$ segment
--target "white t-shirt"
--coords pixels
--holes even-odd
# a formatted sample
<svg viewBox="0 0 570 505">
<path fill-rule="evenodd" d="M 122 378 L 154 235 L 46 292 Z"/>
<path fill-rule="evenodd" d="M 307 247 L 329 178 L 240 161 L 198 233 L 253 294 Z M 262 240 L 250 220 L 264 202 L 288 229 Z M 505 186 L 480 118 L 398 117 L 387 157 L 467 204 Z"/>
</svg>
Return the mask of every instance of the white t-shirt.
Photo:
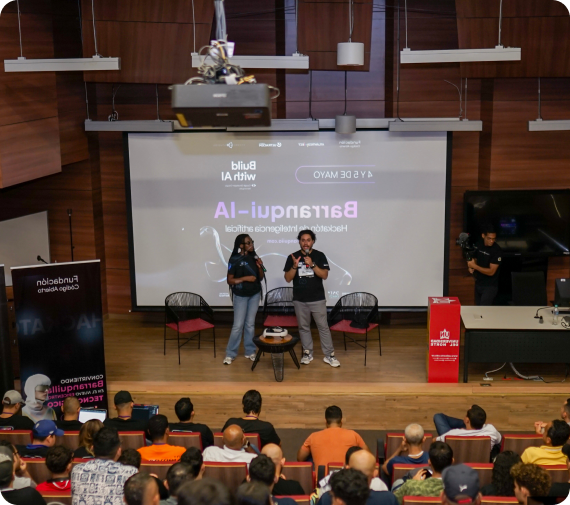
<svg viewBox="0 0 570 505">
<path fill-rule="evenodd" d="M 436 438 L 437 441 L 445 441 L 445 436 L 466 436 L 489 436 L 491 439 L 491 448 L 495 445 L 500 443 L 502 439 L 501 435 L 492 424 L 485 424 L 482 428 L 478 430 L 458 429 L 453 429 L 442 435 Z"/>
<path fill-rule="evenodd" d="M 249 464 L 258 454 L 245 452 L 243 449 L 238 451 L 230 449 L 224 446 L 223 449 L 215 446 L 210 446 L 204 450 L 202 455 L 205 462 L 244 462 Z"/>
</svg>

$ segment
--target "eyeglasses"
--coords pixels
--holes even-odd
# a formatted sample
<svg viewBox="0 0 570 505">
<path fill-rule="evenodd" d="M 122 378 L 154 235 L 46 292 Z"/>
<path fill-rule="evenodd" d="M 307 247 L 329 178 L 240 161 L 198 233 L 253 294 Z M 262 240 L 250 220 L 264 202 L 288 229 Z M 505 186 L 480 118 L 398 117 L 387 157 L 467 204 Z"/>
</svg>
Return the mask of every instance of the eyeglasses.
<svg viewBox="0 0 570 505">
<path fill-rule="evenodd" d="M 253 245 L 254 243 L 253 239 L 252 241 L 248 242 L 244 242 L 244 245 Z"/>
</svg>

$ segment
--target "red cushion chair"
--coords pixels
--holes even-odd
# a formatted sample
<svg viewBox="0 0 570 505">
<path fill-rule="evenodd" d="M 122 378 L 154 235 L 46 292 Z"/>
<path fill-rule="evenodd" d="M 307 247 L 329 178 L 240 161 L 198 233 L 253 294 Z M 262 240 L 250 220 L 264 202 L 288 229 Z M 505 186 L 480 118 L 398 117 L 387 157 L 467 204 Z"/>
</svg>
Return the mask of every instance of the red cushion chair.
<svg viewBox="0 0 570 505">
<path fill-rule="evenodd" d="M 267 292 L 265 297 L 263 313 L 263 325 L 266 327 L 280 326 L 281 327 L 294 328 L 298 327 L 298 324 L 293 305 L 293 287 L 280 287 Z"/>
</svg>

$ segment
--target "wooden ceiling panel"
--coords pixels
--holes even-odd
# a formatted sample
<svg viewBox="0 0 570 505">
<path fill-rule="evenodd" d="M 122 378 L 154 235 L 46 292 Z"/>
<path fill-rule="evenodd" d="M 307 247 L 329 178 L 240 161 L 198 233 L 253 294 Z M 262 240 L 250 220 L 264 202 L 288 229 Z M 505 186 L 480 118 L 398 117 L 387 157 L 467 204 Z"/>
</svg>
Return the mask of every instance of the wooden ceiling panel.
<svg viewBox="0 0 570 505">
<path fill-rule="evenodd" d="M 568 15 L 568 11 L 563 4 L 554 0 L 503 0 L 503 17 L 531 17 L 554 16 L 561 16 Z M 499 18 L 500 3 L 498 0 L 456 0 L 457 18 L 494 17 Z"/>
</svg>

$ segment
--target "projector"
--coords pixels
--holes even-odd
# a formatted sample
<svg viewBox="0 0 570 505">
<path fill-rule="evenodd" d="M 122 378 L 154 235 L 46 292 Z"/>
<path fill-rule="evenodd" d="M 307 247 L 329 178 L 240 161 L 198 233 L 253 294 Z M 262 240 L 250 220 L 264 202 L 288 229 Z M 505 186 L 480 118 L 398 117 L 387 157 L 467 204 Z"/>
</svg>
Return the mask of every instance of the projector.
<svg viewBox="0 0 570 505">
<path fill-rule="evenodd" d="M 271 110 L 269 85 L 265 84 L 246 84 L 238 85 L 216 84 L 188 85 L 172 85 L 172 107 L 182 127 L 234 127 L 271 126 Z"/>
</svg>

